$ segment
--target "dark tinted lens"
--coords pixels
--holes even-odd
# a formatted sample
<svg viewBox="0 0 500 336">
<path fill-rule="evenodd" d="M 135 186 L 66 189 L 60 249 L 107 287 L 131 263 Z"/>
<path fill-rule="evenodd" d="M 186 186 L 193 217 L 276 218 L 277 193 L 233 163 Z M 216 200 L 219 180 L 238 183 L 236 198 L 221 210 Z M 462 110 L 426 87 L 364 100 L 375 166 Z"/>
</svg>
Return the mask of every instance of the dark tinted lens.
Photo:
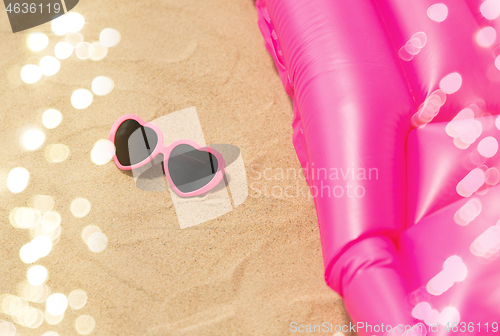
<svg viewBox="0 0 500 336">
<path fill-rule="evenodd" d="M 189 145 L 182 144 L 175 147 L 171 153 L 168 162 L 168 168 L 170 176 L 173 182 L 178 189 L 185 193 L 196 191 L 206 185 L 212 180 L 216 173 L 218 168 L 218 163 L 216 158 L 213 154 L 203 151 L 199 151 Z"/>
<path fill-rule="evenodd" d="M 115 137 L 116 155 L 119 162 L 124 166 L 130 166 L 139 163 L 151 155 L 158 143 L 158 137 L 155 131 L 150 128 L 141 126 L 137 121 L 130 119 L 124 121 L 119 127 L 116 133 Z"/>
</svg>

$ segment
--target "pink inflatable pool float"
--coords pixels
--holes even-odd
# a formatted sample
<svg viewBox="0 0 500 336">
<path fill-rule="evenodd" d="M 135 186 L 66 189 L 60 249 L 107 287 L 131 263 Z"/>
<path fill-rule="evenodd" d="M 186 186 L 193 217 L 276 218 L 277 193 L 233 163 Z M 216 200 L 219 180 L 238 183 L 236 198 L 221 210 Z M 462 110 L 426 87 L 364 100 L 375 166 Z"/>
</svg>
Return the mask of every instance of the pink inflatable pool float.
<svg viewBox="0 0 500 336">
<path fill-rule="evenodd" d="M 268 50 L 275 62 L 286 91 L 294 101 L 293 142 L 314 198 L 321 237 L 326 283 L 344 298 L 345 305 L 360 335 L 491 335 L 499 333 L 500 325 L 500 201 L 498 141 L 500 137 L 500 0 L 450 0 L 441 2 L 425 0 L 257 0 L 259 23 Z"/>
</svg>

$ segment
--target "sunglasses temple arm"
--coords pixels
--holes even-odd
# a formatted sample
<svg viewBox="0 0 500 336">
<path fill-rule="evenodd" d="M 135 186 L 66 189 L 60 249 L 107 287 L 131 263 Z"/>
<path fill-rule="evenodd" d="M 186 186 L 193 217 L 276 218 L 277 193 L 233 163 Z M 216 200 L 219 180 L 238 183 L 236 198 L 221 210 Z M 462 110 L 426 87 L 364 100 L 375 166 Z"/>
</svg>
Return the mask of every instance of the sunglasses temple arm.
<svg viewBox="0 0 500 336">
<path fill-rule="evenodd" d="M 209 157 L 211 165 L 213 175 L 214 174 L 215 174 L 214 164 L 213 163 L 212 155 L 213 154 L 209 153 Z"/>
<path fill-rule="evenodd" d="M 146 134 L 145 130 L 143 126 L 141 126 L 141 129 L 142 133 L 147 149 L 149 153 L 150 156 L 152 154 L 149 144 Z"/>
</svg>

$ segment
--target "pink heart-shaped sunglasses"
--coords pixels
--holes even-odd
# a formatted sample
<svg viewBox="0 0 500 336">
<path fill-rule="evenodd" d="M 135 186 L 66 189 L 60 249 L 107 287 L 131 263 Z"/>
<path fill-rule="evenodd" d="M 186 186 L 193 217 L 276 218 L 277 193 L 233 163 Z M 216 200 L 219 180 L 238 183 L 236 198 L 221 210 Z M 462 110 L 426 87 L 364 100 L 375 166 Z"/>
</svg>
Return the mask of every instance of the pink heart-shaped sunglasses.
<svg viewBox="0 0 500 336">
<path fill-rule="evenodd" d="M 115 146 L 116 151 L 113 158 L 117 166 L 123 170 L 132 170 L 143 166 L 154 160 L 159 154 L 163 154 L 165 174 L 171 187 L 179 196 L 188 197 L 203 194 L 212 189 L 220 183 L 224 175 L 225 165 L 224 159 L 219 152 L 209 147 L 201 147 L 194 141 L 187 139 L 180 139 L 175 141 L 167 146 L 163 145 L 163 134 L 159 127 L 152 123 L 145 123 L 139 116 L 132 114 L 127 114 L 116 120 L 111 129 L 109 139 Z"/>
</svg>

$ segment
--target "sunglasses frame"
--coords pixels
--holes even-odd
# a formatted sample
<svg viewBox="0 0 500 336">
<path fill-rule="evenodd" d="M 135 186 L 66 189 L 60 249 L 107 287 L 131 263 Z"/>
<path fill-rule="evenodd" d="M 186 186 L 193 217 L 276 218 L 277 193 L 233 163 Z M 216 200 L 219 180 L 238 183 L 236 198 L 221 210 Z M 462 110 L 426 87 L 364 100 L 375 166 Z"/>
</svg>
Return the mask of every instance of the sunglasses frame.
<svg viewBox="0 0 500 336">
<path fill-rule="evenodd" d="M 125 166 L 120 163 L 116 155 L 113 156 L 113 159 L 118 168 L 122 170 L 132 170 L 143 166 L 154 160 L 159 154 L 163 154 L 164 158 L 164 172 L 172 189 L 181 197 L 189 197 L 204 194 L 215 187 L 221 182 L 224 175 L 225 167 L 225 160 L 219 152 L 209 147 L 201 147 L 195 142 L 189 139 L 180 139 L 175 141 L 167 146 L 163 145 L 163 134 L 160 128 L 152 122 L 144 122 L 139 116 L 132 114 L 128 114 L 122 116 L 115 121 L 110 131 L 109 139 L 115 146 L 115 139 L 116 133 L 122 123 L 128 120 L 136 120 L 141 126 L 150 128 L 157 134 L 158 138 L 157 144 L 152 153 L 147 158 L 140 162 L 129 166 Z M 218 162 L 217 171 L 211 181 L 201 188 L 191 192 L 186 193 L 179 190 L 172 180 L 168 168 L 168 161 L 171 153 L 174 148 L 182 144 L 188 145 L 199 151 L 204 151 L 214 155 Z"/>
</svg>

